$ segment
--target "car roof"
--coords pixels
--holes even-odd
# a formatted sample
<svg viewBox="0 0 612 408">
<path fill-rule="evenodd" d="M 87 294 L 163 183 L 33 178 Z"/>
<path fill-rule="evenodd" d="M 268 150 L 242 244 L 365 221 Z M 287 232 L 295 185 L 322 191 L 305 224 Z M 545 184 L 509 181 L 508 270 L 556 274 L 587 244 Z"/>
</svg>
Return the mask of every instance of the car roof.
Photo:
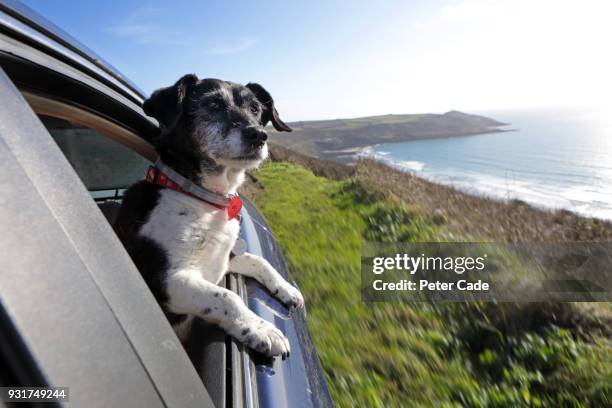
<svg viewBox="0 0 612 408">
<path fill-rule="evenodd" d="M 109 63 L 69 34 L 21 2 L 14 0 L 0 0 L 0 10 L 14 18 L 24 23 L 48 37 L 64 47 L 77 54 L 102 70 L 118 83 L 127 88 L 143 100 L 146 98 L 145 93 L 136 85 Z M 61 52 L 59 47 L 54 51 Z"/>
</svg>

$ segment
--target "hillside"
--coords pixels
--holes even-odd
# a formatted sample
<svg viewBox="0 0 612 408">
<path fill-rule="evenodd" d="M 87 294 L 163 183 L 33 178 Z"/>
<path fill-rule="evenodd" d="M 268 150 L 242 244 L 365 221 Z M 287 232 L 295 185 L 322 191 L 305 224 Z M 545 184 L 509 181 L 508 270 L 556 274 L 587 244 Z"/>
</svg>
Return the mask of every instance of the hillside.
<svg viewBox="0 0 612 408">
<path fill-rule="evenodd" d="M 448 303 L 363 303 L 360 291 L 360 247 L 362 242 L 388 239 L 411 242 L 454 241 L 565 241 L 570 240 L 607 241 L 612 239 L 612 224 L 582 217 L 566 212 L 546 212 L 516 201 L 504 202 L 473 197 L 451 188 L 434 184 L 370 160 L 364 160 L 350 166 L 319 160 L 276 146 L 270 146 L 273 160 L 251 175 L 244 193 L 252 199 L 265 216 L 305 297 L 308 310 L 308 323 L 335 402 L 339 407 L 444 406 L 497 407 L 559 406 L 588 407 L 609 406 L 612 396 L 612 309 L 609 303 L 522 303 L 518 304 Z"/>
<path fill-rule="evenodd" d="M 508 125 L 487 117 L 463 113 L 455 110 L 442 114 L 419 114 L 389 115 L 366 117 L 361 118 L 294 122 L 289 125 L 295 130 L 290 134 L 271 132 L 271 140 L 279 144 L 312 156 L 345 163 L 354 161 L 353 154 L 364 147 L 382 143 L 398 142 L 421 139 L 440 138 L 499 132 L 504 131 L 498 127 Z"/>
</svg>

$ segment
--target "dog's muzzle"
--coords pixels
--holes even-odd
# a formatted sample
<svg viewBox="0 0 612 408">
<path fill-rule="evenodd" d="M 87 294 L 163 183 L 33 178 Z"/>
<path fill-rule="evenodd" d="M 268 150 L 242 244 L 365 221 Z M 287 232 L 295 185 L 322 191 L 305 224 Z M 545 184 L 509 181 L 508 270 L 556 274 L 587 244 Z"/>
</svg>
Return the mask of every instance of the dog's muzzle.
<svg viewBox="0 0 612 408">
<path fill-rule="evenodd" d="M 242 136 L 244 141 L 250 144 L 254 147 L 258 147 L 263 146 L 267 139 L 267 133 L 261 129 L 254 127 L 250 127 L 242 130 Z"/>
</svg>

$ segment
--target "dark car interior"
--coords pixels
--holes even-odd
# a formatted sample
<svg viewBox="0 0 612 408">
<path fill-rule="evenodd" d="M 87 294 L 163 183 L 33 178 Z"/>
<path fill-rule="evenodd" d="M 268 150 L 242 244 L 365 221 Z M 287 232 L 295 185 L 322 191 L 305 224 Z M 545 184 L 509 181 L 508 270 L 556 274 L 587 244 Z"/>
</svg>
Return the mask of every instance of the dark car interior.
<svg viewBox="0 0 612 408">
<path fill-rule="evenodd" d="M 66 120 L 45 115 L 38 115 L 43 124 L 60 148 L 89 191 L 110 224 L 113 225 L 121 204 L 121 194 L 129 185 L 142 178 L 150 162 L 125 146 L 104 136 L 93 129 L 71 123 Z"/>
</svg>

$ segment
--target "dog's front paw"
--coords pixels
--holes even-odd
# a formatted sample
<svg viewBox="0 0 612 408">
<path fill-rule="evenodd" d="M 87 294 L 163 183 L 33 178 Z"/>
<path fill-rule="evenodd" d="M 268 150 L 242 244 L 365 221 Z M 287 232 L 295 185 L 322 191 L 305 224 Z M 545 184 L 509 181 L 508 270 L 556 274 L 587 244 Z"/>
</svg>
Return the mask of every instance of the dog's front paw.
<svg viewBox="0 0 612 408">
<path fill-rule="evenodd" d="M 300 291 L 296 288 L 287 282 L 283 282 L 273 293 L 277 298 L 281 300 L 284 304 L 290 307 L 303 308 L 304 304 L 304 300 L 302 295 Z"/>
<path fill-rule="evenodd" d="M 284 359 L 290 355 L 290 346 L 288 340 L 281 331 L 272 324 L 264 320 L 259 320 L 258 323 L 250 327 L 243 329 L 238 337 L 247 346 L 269 357 L 280 355 Z"/>
</svg>

